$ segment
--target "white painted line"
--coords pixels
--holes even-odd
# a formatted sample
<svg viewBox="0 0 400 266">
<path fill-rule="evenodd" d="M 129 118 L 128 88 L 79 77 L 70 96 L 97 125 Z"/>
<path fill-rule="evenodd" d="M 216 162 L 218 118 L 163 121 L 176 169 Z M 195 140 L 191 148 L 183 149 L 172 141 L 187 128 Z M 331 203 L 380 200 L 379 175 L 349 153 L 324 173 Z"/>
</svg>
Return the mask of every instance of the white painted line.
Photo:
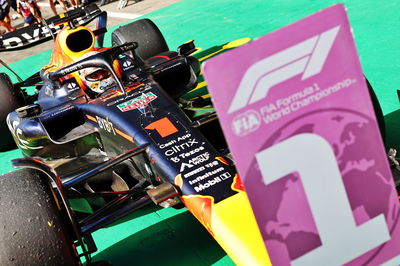
<svg viewBox="0 0 400 266">
<path fill-rule="evenodd" d="M 134 19 L 139 17 L 144 15 L 142 14 L 128 13 L 112 12 L 107 11 L 107 15 L 110 17 L 119 18 Z"/>
<path fill-rule="evenodd" d="M 107 11 L 107 15 L 110 17 L 117 18 L 134 19 L 139 17 L 142 16 L 143 16 L 143 14 L 129 13 L 113 12 Z M 50 4 L 45 2 L 38 2 L 37 4 L 41 7 L 50 7 Z"/>
</svg>

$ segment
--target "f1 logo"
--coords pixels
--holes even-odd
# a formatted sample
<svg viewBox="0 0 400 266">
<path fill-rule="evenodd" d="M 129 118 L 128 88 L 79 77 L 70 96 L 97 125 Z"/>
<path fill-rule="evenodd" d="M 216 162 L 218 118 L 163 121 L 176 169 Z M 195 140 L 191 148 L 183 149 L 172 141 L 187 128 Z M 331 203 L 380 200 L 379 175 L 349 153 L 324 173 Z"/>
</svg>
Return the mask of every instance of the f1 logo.
<svg viewBox="0 0 400 266">
<path fill-rule="evenodd" d="M 296 75 L 303 74 L 300 80 L 304 80 L 321 72 L 328 55 L 332 47 L 333 43 L 341 26 L 336 26 L 318 35 L 312 37 L 308 39 L 257 62 L 248 68 L 241 81 L 235 96 L 229 108 L 228 113 L 231 113 L 266 97 L 271 87 L 296 76 Z"/>
</svg>

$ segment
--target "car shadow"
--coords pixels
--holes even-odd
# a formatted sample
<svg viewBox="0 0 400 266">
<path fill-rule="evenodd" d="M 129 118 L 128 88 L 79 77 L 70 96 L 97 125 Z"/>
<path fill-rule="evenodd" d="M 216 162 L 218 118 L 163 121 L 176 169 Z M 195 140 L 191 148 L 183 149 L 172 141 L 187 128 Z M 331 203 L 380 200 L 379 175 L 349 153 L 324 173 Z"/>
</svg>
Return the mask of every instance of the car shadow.
<svg viewBox="0 0 400 266">
<path fill-rule="evenodd" d="M 213 238 L 195 218 L 187 211 L 157 223 L 129 236 L 115 244 L 107 248 L 94 256 L 92 261 L 106 261 L 115 266 L 122 265 L 192 265 L 211 265 L 227 256 L 221 247 L 217 244 Z M 233 262 L 228 264 L 233 265 Z M 230 260 L 229 258 L 224 258 Z"/>
</svg>

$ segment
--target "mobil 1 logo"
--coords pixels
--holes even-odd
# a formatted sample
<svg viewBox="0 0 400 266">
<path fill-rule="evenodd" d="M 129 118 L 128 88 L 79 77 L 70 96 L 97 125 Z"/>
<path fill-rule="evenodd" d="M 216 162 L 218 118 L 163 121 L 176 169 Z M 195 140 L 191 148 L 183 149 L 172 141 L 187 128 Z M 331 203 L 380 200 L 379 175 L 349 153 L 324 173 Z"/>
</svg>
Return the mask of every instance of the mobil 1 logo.
<svg viewBox="0 0 400 266">
<path fill-rule="evenodd" d="M 213 196 L 215 203 L 227 197 L 227 193 L 232 195 L 237 193 L 230 188 L 233 182 L 236 174 L 234 167 L 230 166 L 222 157 L 210 157 L 210 154 L 207 152 L 198 156 L 194 157 L 186 163 L 181 163 L 182 176 L 184 180 L 184 183 L 188 184 L 192 189 L 192 194 L 200 194 Z M 208 158 L 209 160 L 201 163 L 197 163 L 202 160 L 201 156 L 205 156 L 204 159 Z"/>
</svg>

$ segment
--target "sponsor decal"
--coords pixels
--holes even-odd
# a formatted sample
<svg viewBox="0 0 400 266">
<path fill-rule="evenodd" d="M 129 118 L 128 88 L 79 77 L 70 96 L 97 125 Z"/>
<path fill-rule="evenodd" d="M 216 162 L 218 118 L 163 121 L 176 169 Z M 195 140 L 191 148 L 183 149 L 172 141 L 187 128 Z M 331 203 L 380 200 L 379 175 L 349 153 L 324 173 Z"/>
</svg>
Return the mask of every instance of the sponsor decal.
<svg viewBox="0 0 400 266">
<path fill-rule="evenodd" d="M 46 95 L 50 97 L 54 97 L 54 91 L 52 87 L 50 86 L 46 86 L 44 89 Z"/>
<path fill-rule="evenodd" d="M 164 155 L 168 157 L 169 160 L 175 163 L 179 163 L 183 159 L 188 159 L 205 150 L 203 146 L 205 142 L 200 142 L 196 139 L 192 137 L 191 133 L 186 133 L 188 134 L 181 135 L 164 143 L 158 143 L 158 147 L 163 151 Z M 169 136 L 174 133 L 178 130 L 172 123 L 168 118 L 162 118 L 171 123 L 171 128 L 165 122 L 159 123 L 160 120 L 152 123 L 144 129 L 152 129 L 156 130 L 161 137 Z M 194 164 L 189 162 L 181 163 L 180 172 L 182 172 L 186 169 L 190 168 L 194 166 Z"/>
<path fill-rule="evenodd" d="M 135 98 L 116 106 L 123 112 L 134 110 L 140 107 L 142 107 L 148 104 L 157 98 L 157 96 L 151 92 L 147 92 L 149 93 L 144 93 L 138 97 Z"/>
<path fill-rule="evenodd" d="M 203 180 L 204 179 L 208 178 L 209 177 L 215 176 L 218 173 L 224 171 L 224 167 L 220 167 L 216 169 L 199 176 L 198 176 L 194 179 L 189 181 L 190 186 L 191 185 Z"/>
<path fill-rule="evenodd" d="M 97 121 L 100 128 L 108 132 L 108 133 L 112 133 L 112 134 L 116 135 L 116 132 L 114 128 L 113 123 L 109 121 L 108 117 L 105 118 L 105 119 L 98 116 L 96 116 Z"/>
<path fill-rule="evenodd" d="M 163 149 L 177 143 L 177 140 L 172 140 L 168 142 L 160 145 L 159 146 L 160 149 Z"/>
<path fill-rule="evenodd" d="M 163 152 L 166 157 L 171 161 L 175 163 L 178 163 L 182 161 L 187 161 L 181 163 L 180 172 L 182 172 L 210 159 L 210 154 L 207 152 L 204 153 L 205 149 L 204 142 L 200 142 L 196 139 L 192 137 L 191 133 L 187 133 L 169 141 L 158 145 L 158 146 Z M 162 138 L 163 134 L 161 133 L 168 131 L 168 127 L 157 127 L 155 128 Z M 145 129 L 149 129 L 148 125 Z M 163 130 L 160 132 L 158 131 Z"/>
<path fill-rule="evenodd" d="M 198 167 L 190 172 L 185 173 L 183 177 L 187 178 L 200 172 L 203 171 L 208 168 L 212 168 L 219 165 L 218 163 L 219 162 L 215 160 L 202 166 Z M 196 157 L 190 160 L 190 162 L 194 162 L 194 159 L 196 158 L 198 163 L 200 161 L 199 158 L 203 159 L 201 162 L 207 161 L 210 157 L 208 152 L 205 153 L 197 156 Z M 186 168 L 190 168 L 189 169 L 195 166 L 195 164 L 187 163 L 182 163 L 181 166 L 181 172 L 183 172 Z"/>
<path fill-rule="evenodd" d="M 213 186 L 223 181 L 222 180 L 220 177 L 216 177 L 211 180 L 209 180 L 204 183 L 199 184 L 199 185 L 194 187 L 194 188 L 196 192 L 200 192 Z"/>
<path fill-rule="evenodd" d="M 98 99 L 102 100 L 103 102 L 107 102 L 107 101 L 117 97 L 120 97 L 117 99 L 106 104 L 109 106 L 115 105 L 128 100 L 129 99 L 138 95 L 134 93 L 132 94 L 126 95 L 118 90 L 119 89 L 113 89 L 109 91 L 108 91 L 106 95 L 99 97 Z M 138 82 L 135 83 L 130 85 L 129 85 L 125 88 L 125 92 L 130 92 L 134 90 L 143 86 L 145 84 Z M 120 96 L 125 96 L 123 97 Z"/>
<path fill-rule="evenodd" d="M 134 80 L 132 81 L 139 79 L 139 76 L 134 73 L 133 73 L 129 75 L 129 80 Z"/>
<path fill-rule="evenodd" d="M 36 42 L 43 38 L 50 37 L 51 37 L 51 34 L 47 26 L 42 26 L 44 27 L 37 27 L 33 29 L 32 28 L 34 27 L 30 27 L 24 28 L 25 32 L 19 35 L 4 39 L 0 38 L 2 42 L 1 46 L 0 48 L 5 49 L 7 49 L 21 47 L 25 44 L 28 44 Z M 49 26 L 50 30 L 54 33 L 60 30 L 61 29 L 60 25 L 55 26 L 50 24 Z"/>
<path fill-rule="evenodd" d="M 205 182 L 198 182 L 200 181 L 214 175 L 219 172 L 224 171 L 224 167 L 221 167 L 211 172 L 198 177 L 196 179 L 189 181 L 189 184 L 193 184 L 198 183 L 194 188 L 196 192 L 200 192 L 213 186 L 231 177 L 232 176 L 229 172 L 225 172 L 216 177 L 212 179 L 210 179 Z"/>
<path fill-rule="evenodd" d="M 177 156 L 181 156 L 183 158 L 187 157 L 184 154 L 183 157 L 181 155 L 183 154 L 179 154 L 179 152 L 183 152 L 183 150 L 185 150 L 191 147 L 196 144 L 198 144 L 198 141 L 194 139 L 189 139 L 188 141 L 181 144 L 171 146 L 170 148 L 163 153 L 167 156 L 171 156 L 177 154 Z M 192 154 L 200 151 L 204 149 L 205 148 L 201 146 L 187 153 L 192 153 Z M 198 150 L 196 151 L 194 153 L 194 150 Z M 190 156 L 189 154 L 188 156 Z"/>
<path fill-rule="evenodd" d="M 117 128 L 115 128 L 113 124 L 108 120 L 108 116 L 106 119 L 96 116 L 96 118 L 89 115 L 86 115 L 87 118 L 92 121 L 99 124 L 99 127 L 110 133 L 117 134 L 120 136 L 133 143 L 135 143 L 134 139 L 130 136 L 123 132 Z"/>
<path fill-rule="evenodd" d="M 193 188 L 197 193 L 215 185 L 220 183 L 225 180 L 230 178 L 234 175 L 229 172 L 227 168 L 216 160 L 212 160 L 214 161 L 196 167 L 192 164 L 185 163 L 181 164 L 189 167 L 194 169 L 189 172 L 183 173 L 183 178 L 186 179 L 189 185 L 195 185 Z M 205 154 L 201 154 L 202 158 L 208 158 L 210 156 L 204 157 Z"/>
<path fill-rule="evenodd" d="M 204 166 L 200 166 L 202 167 L 199 167 L 192 171 L 185 174 L 184 177 L 187 178 L 193 175 L 203 171 L 206 169 Z M 182 163 L 181 168 L 181 172 L 183 172 L 184 168 L 185 167 L 189 167 L 189 168 L 193 167 L 193 165 L 185 163 Z"/>
<path fill-rule="evenodd" d="M 172 140 L 166 143 L 159 145 L 159 148 L 162 149 L 163 149 L 179 142 L 185 140 L 191 136 L 191 135 L 189 132 L 188 134 L 181 136 L 179 136 L 176 140 Z"/>
<path fill-rule="evenodd" d="M 127 70 L 132 64 L 132 62 L 128 60 L 126 62 L 125 60 L 122 64 L 124 68 L 124 70 Z"/>
<path fill-rule="evenodd" d="M 67 87 L 68 92 L 71 92 L 69 93 L 76 91 L 80 89 L 80 88 L 76 82 L 69 82 L 66 87 Z"/>
<path fill-rule="evenodd" d="M 180 168 L 180 172 L 182 172 L 187 168 L 192 168 L 193 166 L 193 165 L 186 163 L 182 163 Z M 203 168 L 205 167 L 201 167 L 198 169 Z"/>
<path fill-rule="evenodd" d="M 180 159 L 177 157 L 170 157 L 172 158 L 168 158 L 173 162 L 176 163 L 180 162 Z"/>
<path fill-rule="evenodd" d="M 68 83 L 67 86 L 68 90 L 73 90 L 77 87 L 76 83 L 72 82 L 73 83 Z"/>
<path fill-rule="evenodd" d="M 187 162 L 194 165 L 199 165 L 199 164 L 204 162 L 208 160 L 209 160 L 210 156 L 210 153 L 209 152 L 205 152 L 205 153 L 199 155 L 195 157 L 194 157 Z"/>
<path fill-rule="evenodd" d="M 33 43 L 46 40 L 51 38 L 52 34 L 55 35 L 63 28 L 62 24 L 58 25 L 54 25 L 54 19 L 47 19 L 47 25 L 39 24 L 35 24 L 16 30 L 18 31 L 8 33 L 4 35 L 0 36 L 0 51 L 2 50 L 15 49 L 32 44 Z M 96 13 L 101 11 L 98 9 L 93 12 L 87 13 L 85 17 L 79 17 L 74 19 L 74 24 L 78 26 L 87 24 L 94 18 L 96 17 Z M 74 11 L 69 11 L 69 15 L 73 16 Z"/>
<path fill-rule="evenodd" d="M 107 91 L 105 95 L 98 97 L 97 99 L 101 100 L 103 102 L 107 102 L 109 100 L 119 96 L 123 95 L 123 93 L 116 89 L 112 89 L 108 91 Z M 109 106 L 113 104 L 114 103 L 108 103 L 107 106 Z"/>
<path fill-rule="evenodd" d="M 124 89 L 126 90 L 124 91 L 129 92 L 140 87 L 144 85 L 143 83 L 139 82 L 135 82 L 134 84 L 128 85 L 129 86 Z"/>
<path fill-rule="evenodd" d="M 181 158 L 186 158 L 191 156 L 195 154 L 196 153 L 200 152 L 200 151 L 204 150 L 204 147 L 202 146 L 199 147 L 192 150 L 178 155 Z"/>
</svg>

